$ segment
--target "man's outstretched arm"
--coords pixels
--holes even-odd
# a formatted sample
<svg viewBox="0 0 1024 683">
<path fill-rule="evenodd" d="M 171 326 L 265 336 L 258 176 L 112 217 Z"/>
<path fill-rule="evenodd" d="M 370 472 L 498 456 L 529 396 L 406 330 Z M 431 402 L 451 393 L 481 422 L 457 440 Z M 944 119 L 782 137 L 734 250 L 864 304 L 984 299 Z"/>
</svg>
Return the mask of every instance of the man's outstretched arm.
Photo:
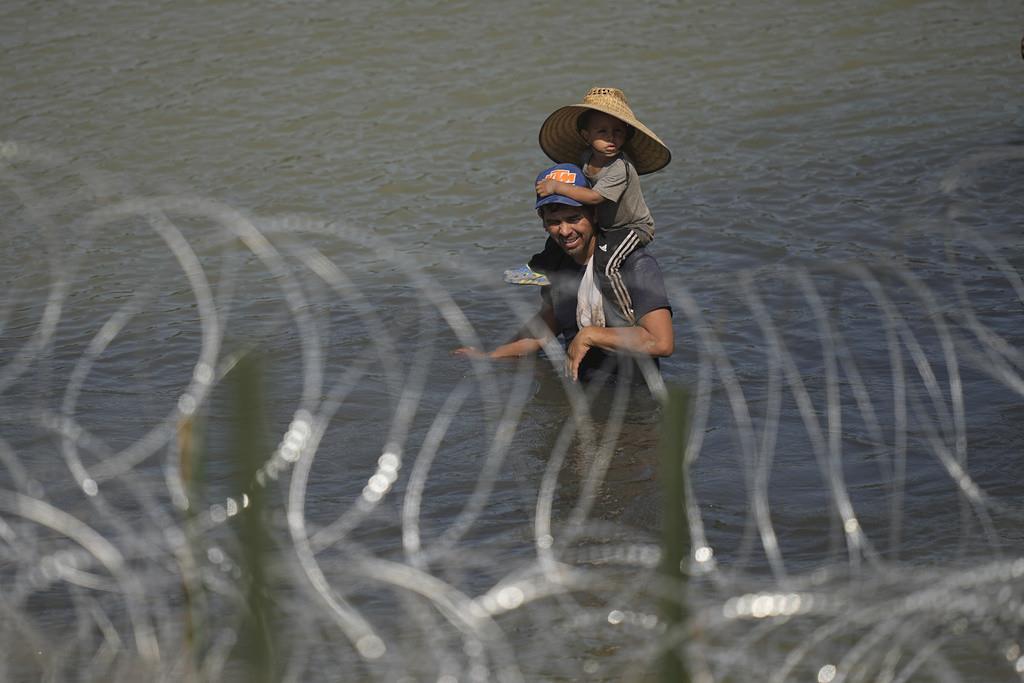
<svg viewBox="0 0 1024 683">
<path fill-rule="evenodd" d="M 521 357 L 538 352 L 553 335 L 556 325 L 553 311 L 550 306 L 545 303 L 537 314 L 525 325 L 520 329 L 511 341 L 497 347 L 489 352 L 482 351 L 474 347 L 461 347 L 454 350 L 451 354 L 469 357 L 484 357 L 496 359 Z"/>
<path fill-rule="evenodd" d="M 670 356 L 674 350 L 674 335 L 671 316 L 668 308 L 660 308 L 649 312 L 641 318 L 636 326 L 628 327 L 584 327 L 574 338 L 566 352 L 567 371 L 574 381 L 578 378 L 579 366 L 589 349 L 596 347 L 609 351 L 637 353 L 657 357 Z"/>
</svg>

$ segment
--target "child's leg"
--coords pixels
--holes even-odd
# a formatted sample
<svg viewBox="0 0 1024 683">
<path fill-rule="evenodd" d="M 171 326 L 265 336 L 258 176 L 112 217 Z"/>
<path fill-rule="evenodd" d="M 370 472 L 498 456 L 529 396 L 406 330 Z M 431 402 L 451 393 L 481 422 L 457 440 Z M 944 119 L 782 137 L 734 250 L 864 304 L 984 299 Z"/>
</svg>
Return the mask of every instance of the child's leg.
<svg viewBox="0 0 1024 683">
<path fill-rule="evenodd" d="M 603 296 L 613 303 L 623 316 L 632 324 L 636 322 L 630 295 L 621 275 L 621 264 L 632 252 L 648 243 L 650 239 L 643 231 L 622 228 L 605 232 L 605 240 L 594 253 L 594 268 L 605 275 L 599 279 Z"/>
<path fill-rule="evenodd" d="M 547 274 L 549 270 L 553 269 L 562 257 L 564 253 L 554 240 L 550 237 L 547 237 L 543 251 L 533 255 L 528 262 L 528 267 L 535 272 Z"/>
</svg>

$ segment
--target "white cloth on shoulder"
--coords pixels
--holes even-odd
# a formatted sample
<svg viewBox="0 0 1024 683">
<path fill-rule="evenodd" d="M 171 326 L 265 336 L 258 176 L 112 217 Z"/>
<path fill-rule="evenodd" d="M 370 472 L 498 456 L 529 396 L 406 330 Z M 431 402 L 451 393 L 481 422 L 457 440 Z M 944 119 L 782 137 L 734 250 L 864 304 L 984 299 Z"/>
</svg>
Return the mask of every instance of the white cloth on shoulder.
<svg viewBox="0 0 1024 683">
<path fill-rule="evenodd" d="M 604 312 L 604 300 L 594 274 L 594 258 L 592 257 L 588 260 L 586 268 L 578 289 L 576 317 L 577 326 L 581 330 L 586 326 L 606 327 Z"/>
</svg>

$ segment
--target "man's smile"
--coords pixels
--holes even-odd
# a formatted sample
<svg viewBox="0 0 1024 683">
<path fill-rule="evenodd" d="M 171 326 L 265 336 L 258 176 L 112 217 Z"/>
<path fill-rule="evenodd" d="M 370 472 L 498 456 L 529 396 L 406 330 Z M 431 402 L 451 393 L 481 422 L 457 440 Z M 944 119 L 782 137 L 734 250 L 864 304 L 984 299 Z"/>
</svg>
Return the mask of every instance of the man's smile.
<svg viewBox="0 0 1024 683">
<path fill-rule="evenodd" d="M 560 241 L 563 247 L 568 250 L 578 247 L 582 242 L 582 236 L 578 233 L 574 232 L 570 235 L 560 237 Z"/>
</svg>

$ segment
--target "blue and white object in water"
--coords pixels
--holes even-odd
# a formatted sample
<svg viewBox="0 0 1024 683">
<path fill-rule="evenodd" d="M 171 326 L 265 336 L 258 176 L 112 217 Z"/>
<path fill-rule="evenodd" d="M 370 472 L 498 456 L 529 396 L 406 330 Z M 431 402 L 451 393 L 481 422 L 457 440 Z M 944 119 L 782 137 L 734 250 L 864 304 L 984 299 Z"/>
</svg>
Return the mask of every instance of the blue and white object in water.
<svg viewBox="0 0 1024 683">
<path fill-rule="evenodd" d="M 534 271 L 527 265 L 523 265 L 518 268 L 504 271 L 504 281 L 511 284 L 524 285 L 534 285 L 545 286 L 550 283 L 546 275 Z"/>
</svg>

